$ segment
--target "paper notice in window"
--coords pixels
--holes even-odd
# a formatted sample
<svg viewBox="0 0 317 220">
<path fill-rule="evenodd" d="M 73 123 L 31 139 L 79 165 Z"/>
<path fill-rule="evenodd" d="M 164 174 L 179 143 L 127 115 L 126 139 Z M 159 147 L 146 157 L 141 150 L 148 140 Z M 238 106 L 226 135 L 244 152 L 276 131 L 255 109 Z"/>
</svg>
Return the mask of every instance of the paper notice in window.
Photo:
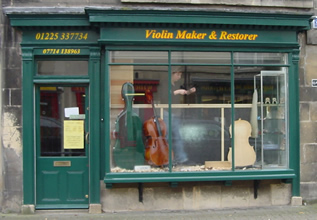
<svg viewBox="0 0 317 220">
<path fill-rule="evenodd" d="M 84 121 L 82 120 L 68 120 L 64 121 L 64 149 L 84 149 Z"/>
<path fill-rule="evenodd" d="M 65 110 L 64 114 L 65 112 L 65 117 L 69 118 L 71 115 L 79 115 L 79 108 L 77 107 L 69 107 L 71 108 L 67 108 L 63 109 Z"/>
</svg>

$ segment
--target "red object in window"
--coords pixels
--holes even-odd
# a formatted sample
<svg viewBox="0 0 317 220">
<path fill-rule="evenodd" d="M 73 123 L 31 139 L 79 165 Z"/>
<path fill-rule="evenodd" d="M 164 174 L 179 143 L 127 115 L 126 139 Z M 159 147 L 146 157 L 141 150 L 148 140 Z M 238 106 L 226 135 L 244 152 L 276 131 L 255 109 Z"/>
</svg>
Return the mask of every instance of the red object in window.
<svg viewBox="0 0 317 220">
<path fill-rule="evenodd" d="M 138 79 L 134 79 L 133 85 L 134 83 L 134 89 L 136 93 L 145 93 L 146 90 L 150 90 L 152 92 L 150 93 L 157 92 L 157 87 L 159 84 L 159 80 L 154 80 Z M 135 103 L 144 104 L 146 103 L 145 100 L 144 96 L 136 96 L 134 101 Z"/>
<path fill-rule="evenodd" d="M 153 97 L 153 93 L 156 92 L 157 92 L 157 86 L 158 86 L 160 81 L 158 80 L 137 79 L 134 79 L 134 85 L 135 93 L 145 93 L 145 91 L 149 90 L 151 94 Z M 134 103 L 137 104 L 150 104 L 145 101 L 145 96 L 135 96 L 134 99 Z M 153 110 L 152 108 L 150 109 L 145 109 L 144 112 L 143 121 L 147 120 L 153 116 Z"/>
<path fill-rule="evenodd" d="M 75 92 L 76 98 L 77 106 L 79 109 L 79 114 L 85 114 L 85 108 L 84 110 L 85 102 L 85 87 L 72 87 L 72 91 Z"/>
</svg>

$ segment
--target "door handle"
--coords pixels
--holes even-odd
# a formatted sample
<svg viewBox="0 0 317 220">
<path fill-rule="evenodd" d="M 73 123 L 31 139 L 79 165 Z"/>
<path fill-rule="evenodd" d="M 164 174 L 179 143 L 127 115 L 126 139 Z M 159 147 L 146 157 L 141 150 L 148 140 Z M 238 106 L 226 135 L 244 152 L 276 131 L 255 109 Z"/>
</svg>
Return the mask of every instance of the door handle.
<svg viewBox="0 0 317 220">
<path fill-rule="evenodd" d="M 89 144 L 89 132 L 86 132 L 85 139 L 86 143 Z"/>
</svg>

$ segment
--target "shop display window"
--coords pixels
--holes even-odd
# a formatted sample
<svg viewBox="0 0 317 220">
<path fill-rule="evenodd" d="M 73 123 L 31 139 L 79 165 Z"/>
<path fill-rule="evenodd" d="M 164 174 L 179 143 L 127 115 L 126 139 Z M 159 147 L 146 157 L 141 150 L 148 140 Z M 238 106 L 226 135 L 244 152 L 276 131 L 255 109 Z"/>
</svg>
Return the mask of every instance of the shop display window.
<svg viewBox="0 0 317 220">
<path fill-rule="evenodd" d="M 111 134 L 109 151 L 110 159 L 110 169 L 112 173 L 123 172 L 198 172 L 229 171 L 233 169 L 246 170 L 256 170 L 288 167 L 287 118 L 287 54 L 281 53 L 212 52 L 204 51 L 132 51 L 113 50 L 108 52 L 107 70 L 109 77 L 110 128 Z"/>
</svg>

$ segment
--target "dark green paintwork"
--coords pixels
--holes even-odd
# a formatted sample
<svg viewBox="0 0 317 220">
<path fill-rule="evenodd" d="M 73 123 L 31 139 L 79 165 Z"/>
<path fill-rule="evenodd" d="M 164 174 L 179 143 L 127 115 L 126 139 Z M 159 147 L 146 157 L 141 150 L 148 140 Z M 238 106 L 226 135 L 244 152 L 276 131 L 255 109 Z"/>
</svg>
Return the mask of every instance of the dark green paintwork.
<svg viewBox="0 0 317 220">
<path fill-rule="evenodd" d="M 79 47 L 84 52 L 77 59 L 82 59 L 82 55 L 89 57 L 89 76 L 70 77 L 66 76 L 35 76 L 35 59 L 34 54 L 39 55 L 37 52 L 43 50 L 23 47 L 23 72 L 24 76 L 23 97 L 24 102 L 23 113 L 23 135 L 28 138 L 23 139 L 24 149 L 23 147 L 24 163 L 24 189 L 29 189 L 24 191 L 24 204 L 36 204 L 36 209 L 67 208 L 88 208 L 89 203 L 100 204 L 100 155 L 98 147 L 91 148 L 90 156 L 90 161 L 88 157 L 80 159 L 78 158 L 71 160 L 74 167 L 84 166 L 87 171 L 85 175 L 72 175 L 68 183 L 62 182 L 58 182 L 57 176 L 51 175 L 44 177 L 38 174 L 37 194 L 35 189 L 34 157 L 36 153 L 34 150 L 33 130 L 32 128 L 36 126 L 33 123 L 34 111 L 32 103 L 36 102 L 33 98 L 33 86 L 36 85 L 88 85 L 91 81 L 90 88 L 92 94 L 98 94 L 91 96 L 91 103 L 98 102 L 90 108 L 88 119 L 95 115 L 93 122 L 89 123 L 96 133 L 91 134 L 90 139 L 90 145 L 99 146 L 100 135 L 99 128 L 99 122 L 98 117 L 100 109 L 98 103 L 100 99 L 98 95 L 100 87 L 100 47 L 85 48 Z M 51 165 L 57 158 L 38 158 L 36 165 L 42 167 L 37 172 L 43 171 L 47 173 L 45 167 Z M 58 189 L 62 188 L 63 183 L 70 191 L 66 192 L 59 192 L 60 198 L 53 200 L 45 197 L 51 195 L 56 196 Z M 77 199 L 74 193 L 80 191 L 89 197 L 82 199 Z M 79 173 L 69 169 L 65 172 L 65 168 L 61 168 L 60 175 L 66 177 L 66 173 Z M 56 56 L 46 56 L 46 59 L 62 59 L 70 56 L 61 55 L 57 57 Z M 80 185 L 78 181 L 84 181 L 84 186 L 79 189 Z M 67 196 L 68 195 L 76 199 L 71 201 Z M 80 161 L 76 166 L 77 160 L 86 160 L 86 162 Z M 71 55 L 73 59 L 76 59 L 76 55 Z M 41 184 L 43 180 L 46 182 L 46 185 Z M 37 199 L 34 198 L 36 193 Z M 45 58 L 41 55 L 41 59 Z M 59 185 L 58 188 L 54 187 Z M 53 191 L 54 188 L 57 190 Z"/>
<path fill-rule="evenodd" d="M 89 194 L 89 181 L 88 156 L 84 157 L 39 157 L 38 155 L 36 165 L 37 163 L 36 182 L 36 208 L 41 207 L 41 205 L 45 205 L 49 206 L 53 208 L 62 208 L 66 206 L 77 205 L 87 208 L 89 203 L 89 198 L 85 196 Z M 71 167 L 53 167 L 54 161 L 71 161 Z"/>
<path fill-rule="evenodd" d="M 106 10 L 89 8 L 91 9 L 86 9 L 90 22 L 96 22 L 101 23 L 105 22 L 112 23 L 134 23 L 171 24 L 175 24 L 179 26 L 183 26 L 187 24 L 214 25 L 214 26 L 219 25 L 223 26 L 227 25 L 232 26 L 245 26 L 249 29 L 253 29 L 260 26 L 263 26 L 268 28 L 277 27 L 293 28 L 297 30 L 302 30 L 309 29 L 309 20 L 312 14 L 309 13 L 305 14 L 280 14 L 276 13 L 272 14 L 268 13 L 254 13 L 232 12 L 219 12 L 202 10 L 200 11 L 191 11 L 181 10 L 177 11 L 167 10 Z"/>
<path fill-rule="evenodd" d="M 282 179 L 286 181 L 292 180 L 293 195 L 300 195 L 299 135 L 298 50 L 299 46 L 296 39 L 297 31 L 309 30 L 311 14 L 284 14 L 238 13 L 198 11 L 142 10 L 96 10 L 91 8 L 86 10 L 86 14 L 79 15 L 45 14 L 9 14 L 11 26 L 20 28 L 23 32 L 22 55 L 23 73 L 23 178 L 24 204 L 35 204 L 34 141 L 34 96 L 33 92 L 34 84 L 56 83 L 67 84 L 86 83 L 90 85 L 90 120 L 92 133 L 90 135 L 91 152 L 89 161 L 90 183 L 89 191 L 90 197 L 89 203 L 100 203 L 100 174 L 106 173 L 104 177 L 105 184 L 136 182 L 171 182 L 175 183 L 183 181 L 204 181 L 270 179 Z M 172 47 L 199 46 L 201 42 L 184 40 L 180 41 L 173 40 L 156 42 L 153 38 L 145 42 L 142 33 L 145 23 L 152 28 L 158 29 L 167 28 L 171 30 L 184 29 L 219 30 L 263 33 L 264 37 L 257 42 L 238 42 L 234 41 L 226 42 L 202 42 L 205 50 L 211 49 L 205 46 L 212 46 L 214 50 L 229 50 L 239 51 L 286 52 L 290 53 L 289 80 L 289 95 L 290 99 L 289 118 L 290 146 L 289 165 L 290 169 L 280 170 L 242 171 L 237 170 L 224 172 L 152 173 L 147 174 L 121 173 L 115 174 L 110 172 L 110 159 L 109 148 L 110 144 L 109 115 L 108 70 L 106 59 L 107 51 L 101 63 L 100 51 L 110 43 L 124 48 L 127 44 L 136 47 L 140 45 L 163 45 Z M 81 77 L 34 77 L 34 55 L 54 58 L 89 56 L 89 78 Z M 80 30 L 89 32 L 94 30 L 91 38 L 85 42 L 79 41 L 46 40 L 40 41 L 34 40 L 34 34 L 39 33 L 35 28 L 42 27 L 41 32 L 54 33 L 74 30 L 75 25 Z M 81 52 L 77 54 L 48 54 L 43 52 L 44 49 L 60 49 L 65 47 L 75 49 L 81 48 Z M 63 208 L 77 207 L 75 205 L 68 205 Z M 112 30 L 114 35 L 107 31 Z M 98 36 L 101 29 L 101 37 Z M 118 41 L 114 36 L 121 39 Z M 41 206 L 47 208 L 46 204 Z M 60 27 L 64 27 L 63 31 Z"/>
<path fill-rule="evenodd" d="M 90 123 L 90 130 L 89 139 L 90 143 L 89 168 L 90 173 L 89 182 L 89 204 L 100 204 L 100 179 L 102 178 L 100 175 L 101 166 L 100 163 L 102 157 L 103 161 L 104 159 L 103 155 L 99 152 L 101 152 L 101 143 L 100 145 L 101 134 L 100 125 L 101 121 L 100 110 L 101 88 L 100 79 L 101 71 L 100 67 L 101 61 L 101 49 L 98 47 L 91 47 L 89 57 L 89 67 L 90 89 L 90 109 L 89 113 Z"/>
<path fill-rule="evenodd" d="M 33 105 L 29 104 L 33 102 L 32 97 L 34 96 L 33 91 L 33 74 L 34 70 L 33 49 L 31 48 L 22 48 L 22 62 L 23 68 L 22 72 L 23 76 L 23 85 L 22 100 L 23 110 L 22 114 L 23 128 L 23 194 L 24 198 L 23 203 L 26 204 L 35 204 L 35 188 L 34 165 L 34 159 L 35 155 L 34 148 L 34 119 L 34 112 Z"/>
</svg>

